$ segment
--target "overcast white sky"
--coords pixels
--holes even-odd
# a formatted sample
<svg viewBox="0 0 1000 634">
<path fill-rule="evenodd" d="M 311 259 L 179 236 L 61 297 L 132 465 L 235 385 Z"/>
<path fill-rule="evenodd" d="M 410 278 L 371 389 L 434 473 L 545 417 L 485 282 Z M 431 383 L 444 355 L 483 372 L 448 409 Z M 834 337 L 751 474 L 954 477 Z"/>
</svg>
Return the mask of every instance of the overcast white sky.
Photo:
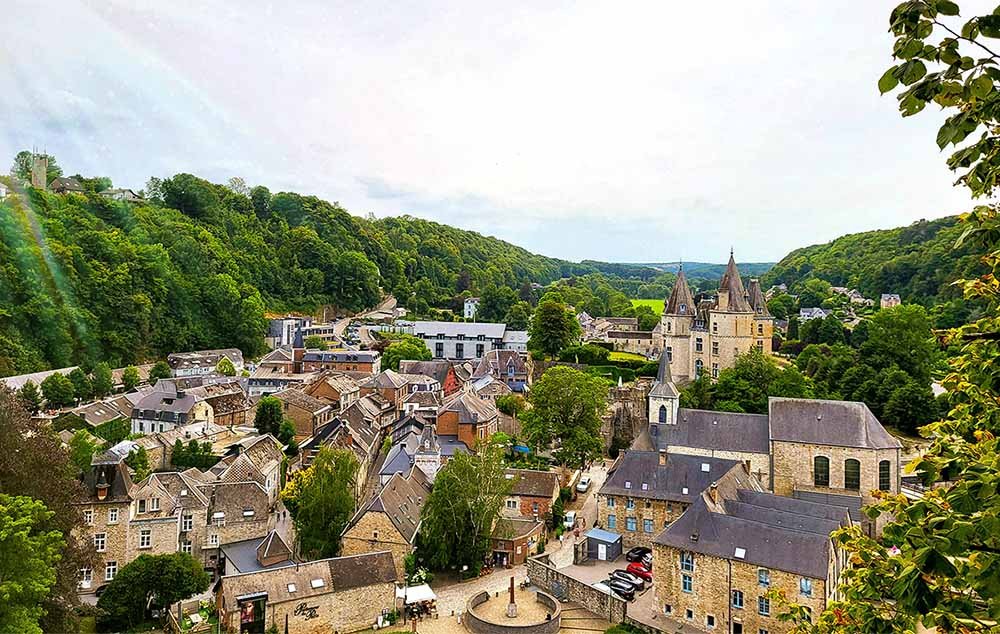
<svg viewBox="0 0 1000 634">
<path fill-rule="evenodd" d="M 942 117 L 935 109 L 903 121 L 892 96 L 879 97 L 875 81 L 891 63 L 887 19 L 894 1 L 623 2 L 333 2 L 12 0 L 0 23 L 0 167 L 19 150 L 36 146 L 54 154 L 67 172 L 109 176 L 119 185 L 140 188 L 149 177 L 189 171 L 219 183 L 240 175 L 249 183 L 337 200 L 354 214 L 415 215 L 503 238 L 549 256 L 616 261 L 725 260 L 732 245 L 740 261 L 776 260 L 794 248 L 862 230 L 894 226 L 962 211 L 969 205 L 933 141 Z"/>
</svg>

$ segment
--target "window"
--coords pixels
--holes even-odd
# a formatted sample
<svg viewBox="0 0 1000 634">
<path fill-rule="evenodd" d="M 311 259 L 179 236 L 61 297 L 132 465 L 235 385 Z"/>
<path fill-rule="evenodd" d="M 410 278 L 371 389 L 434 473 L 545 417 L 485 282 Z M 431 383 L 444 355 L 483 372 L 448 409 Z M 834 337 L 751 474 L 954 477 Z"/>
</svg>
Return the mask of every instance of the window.
<svg viewBox="0 0 1000 634">
<path fill-rule="evenodd" d="M 311 579 L 310 584 L 311 588 L 316 589 L 321 588 L 325 586 L 325 581 L 321 578 Z"/>
<path fill-rule="evenodd" d="M 880 461 L 878 466 L 879 480 L 879 489 L 885 491 L 891 490 L 891 463 L 887 460 Z"/>
<path fill-rule="evenodd" d="M 112 581 L 117 573 L 117 561 L 110 561 L 106 563 L 105 570 L 105 581 Z"/>
<path fill-rule="evenodd" d="M 758 571 L 758 581 L 759 585 L 766 587 L 770 586 L 770 574 L 768 569 L 764 568 L 760 568 Z"/>
<path fill-rule="evenodd" d="M 694 616 L 693 610 L 691 609 L 686 609 L 685 614 L 686 618 L 689 620 L 693 620 Z"/>
<path fill-rule="evenodd" d="M 506 508 L 510 510 L 514 510 L 518 508 L 518 504 L 517 500 L 512 499 L 508 499 L 507 501 L 506 499 Z"/>
<path fill-rule="evenodd" d="M 695 372 L 696 378 L 701 376 L 703 369 L 703 360 L 699 359 L 695 361 Z"/>
<path fill-rule="evenodd" d="M 140 549 L 145 549 L 151 547 L 151 532 L 148 528 L 140 531 L 139 546 Z"/>
<path fill-rule="evenodd" d="M 814 456 L 814 486 L 819 487 L 829 487 L 829 467 L 830 463 L 829 458 L 822 456 Z"/>
<path fill-rule="evenodd" d="M 180 549 L 182 553 L 191 554 L 192 552 L 192 543 L 189 541 L 183 541 L 181 544 L 181 549 Z"/>
<path fill-rule="evenodd" d="M 615 498 L 611 497 L 608 497 L 606 502 L 606 506 L 609 508 L 614 508 L 615 506 Z"/>
<path fill-rule="evenodd" d="M 713 341 L 712 344 L 712 353 L 715 357 L 719 355 L 719 342 L 717 341 Z"/>
<path fill-rule="evenodd" d="M 93 572 L 91 568 L 86 567 L 79 570 L 80 578 L 79 584 L 80 588 L 87 589 L 91 587 L 93 578 Z"/>
<path fill-rule="evenodd" d="M 715 627 L 715 617 L 712 615 L 706 615 L 706 624 L 707 628 L 712 629 Z"/>
<path fill-rule="evenodd" d="M 718 378 L 719 374 L 719 364 L 717 363 L 713 363 L 712 366 L 712 374 L 713 378 Z"/>
<path fill-rule="evenodd" d="M 681 570 L 686 572 L 690 572 L 694 571 L 694 558 L 693 553 L 685 551 L 680 553 L 680 564 Z"/>
<path fill-rule="evenodd" d="M 742 623 L 734 622 L 732 626 L 732 633 L 735 634 L 743 634 L 743 627 Z"/>
<path fill-rule="evenodd" d="M 744 606 L 744 596 L 742 591 L 738 590 L 732 590 L 732 607 L 738 609 L 742 609 Z"/>
<path fill-rule="evenodd" d="M 661 424 L 667 422 L 667 409 L 665 405 L 661 405 L 659 409 L 658 420 Z"/>
<path fill-rule="evenodd" d="M 688 593 L 693 593 L 693 580 L 691 575 L 684 574 L 682 577 L 682 588 L 683 592 Z"/>
<path fill-rule="evenodd" d="M 113 524 L 117 523 L 119 518 L 119 509 L 115 508 L 110 508 L 108 511 L 108 523 Z"/>
<path fill-rule="evenodd" d="M 93 525 L 93 510 L 85 510 L 83 513 L 85 525 Z"/>
<path fill-rule="evenodd" d="M 613 514 L 609 514 L 607 520 L 607 526 L 610 531 L 616 528 L 616 516 Z"/>
<path fill-rule="evenodd" d="M 625 489 L 631 489 L 631 481 L 627 480 L 625 482 Z"/>
<path fill-rule="evenodd" d="M 641 488 L 644 492 L 648 490 L 648 483 L 644 482 L 641 484 Z M 650 508 L 651 506 L 650 502 L 646 500 L 645 505 L 646 508 Z"/>
<path fill-rule="evenodd" d="M 672 605 L 670 604 L 665 604 L 664 607 L 664 613 L 668 615 L 672 614 Z"/>
<path fill-rule="evenodd" d="M 718 331 L 718 323 L 713 321 L 712 328 L 713 333 L 717 333 Z"/>
<path fill-rule="evenodd" d="M 758 324 L 757 327 L 757 331 L 758 335 L 763 335 L 763 324 Z"/>
<path fill-rule="evenodd" d="M 696 352 L 703 352 L 703 340 L 701 337 L 697 337 L 695 343 L 695 348 Z"/>
<path fill-rule="evenodd" d="M 435 345 L 435 356 L 439 358 L 444 358 L 444 344 L 441 342 L 436 342 Z"/>
<path fill-rule="evenodd" d="M 643 519 L 643 531 L 646 533 L 653 533 L 653 527 L 654 523 L 652 519 Z"/>
<path fill-rule="evenodd" d="M 758 350 L 759 351 L 763 351 L 764 344 L 763 340 L 758 339 L 756 342 L 756 346 Z"/>
<path fill-rule="evenodd" d="M 193 528 L 193 518 L 192 514 L 185 513 L 182 517 L 182 521 L 181 528 L 182 531 L 191 531 Z"/>
<path fill-rule="evenodd" d="M 671 332 L 671 322 L 667 321 L 669 322 L 666 322 L 666 330 L 667 332 Z"/>
<path fill-rule="evenodd" d="M 763 616 L 769 616 L 770 612 L 770 603 L 769 598 L 761 596 L 762 597 L 758 597 L 758 613 Z"/>
<path fill-rule="evenodd" d="M 464 358 L 464 344 L 460 343 L 457 343 L 455 348 L 456 350 L 456 357 L 460 358 Z"/>
<path fill-rule="evenodd" d="M 634 499 L 631 498 L 627 498 L 626 503 L 626 509 L 629 510 L 634 510 L 635 508 L 635 503 Z"/>
<path fill-rule="evenodd" d="M 799 589 L 801 595 L 808 597 L 812 597 L 812 580 L 804 577 L 800 578 Z"/>
<path fill-rule="evenodd" d="M 209 542 L 211 546 L 218 546 L 219 542 L 219 538 L 218 534 L 213 534 L 209 536 Z"/>
<path fill-rule="evenodd" d="M 141 499 L 137 501 L 137 512 L 140 513 L 145 513 L 146 511 L 146 501 L 145 499 Z"/>
<path fill-rule="evenodd" d="M 635 517 L 626 517 L 626 530 L 635 532 L 637 529 L 637 522 Z"/>
<path fill-rule="evenodd" d="M 665 353 L 667 357 L 667 363 L 672 362 L 672 348 L 671 346 L 667 346 L 665 352 Z"/>
<path fill-rule="evenodd" d="M 297 590 L 296 584 L 292 583 L 288 583 L 290 584 L 287 584 L 287 589 L 289 593 L 295 593 Z"/>
<path fill-rule="evenodd" d="M 844 463 L 844 485 L 846 489 L 855 490 L 860 490 L 860 462 L 855 459 L 846 459 Z"/>
<path fill-rule="evenodd" d="M 482 344 L 477 344 L 476 347 L 476 358 L 482 358 L 484 354 L 484 345 Z"/>
<path fill-rule="evenodd" d="M 768 630 L 764 628 L 759 628 L 758 630 L 758 634 L 769 634 Z"/>
<path fill-rule="evenodd" d="M 93 539 L 94 543 L 96 552 L 105 552 L 106 548 L 106 533 L 95 533 Z"/>
</svg>

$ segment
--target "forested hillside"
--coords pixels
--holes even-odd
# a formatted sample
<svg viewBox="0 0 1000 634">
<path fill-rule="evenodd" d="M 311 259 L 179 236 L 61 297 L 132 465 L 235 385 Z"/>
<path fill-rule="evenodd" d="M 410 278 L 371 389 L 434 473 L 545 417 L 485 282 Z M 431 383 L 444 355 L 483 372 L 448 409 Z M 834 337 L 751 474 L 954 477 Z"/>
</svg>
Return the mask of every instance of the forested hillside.
<svg viewBox="0 0 1000 634">
<path fill-rule="evenodd" d="M 59 195 L 31 189 L 0 202 L 0 376 L 105 360 L 114 367 L 156 357 L 174 350 L 236 346 L 251 354 L 260 352 L 266 311 L 313 310 L 324 304 L 345 311 L 357 311 L 375 305 L 384 290 L 417 310 L 444 304 L 460 293 L 496 285 L 517 288 L 528 282 L 548 283 L 568 275 L 596 272 L 592 267 L 539 256 L 501 240 L 409 217 L 379 219 L 355 217 L 336 204 L 292 193 L 271 194 L 266 188 L 213 184 L 185 173 L 163 180 L 151 179 L 143 204 L 114 202 L 91 191 L 84 195 Z M 86 188 L 93 188 L 98 179 L 80 179 Z"/>
<path fill-rule="evenodd" d="M 950 285 L 956 279 L 974 277 L 985 271 L 979 257 L 967 246 L 955 249 L 956 242 L 962 231 L 956 215 L 930 221 L 922 220 L 905 227 L 846 235 L 825 244 L 809 246 L 793 251 L 776 264 L 763 278 L 764 287 L 781 283 L 788 284 L 791 292 L 799 292 L 808 279 L 819 278 L 834 285 L 856 288 L 868 297 L 877 299 L 882 293 L 898 293 L 905 303 L 917 303 L 931 309 L 941 327 L 964 323 L 977 305 L 961 300 L 961 289 Z"/>
</svg>

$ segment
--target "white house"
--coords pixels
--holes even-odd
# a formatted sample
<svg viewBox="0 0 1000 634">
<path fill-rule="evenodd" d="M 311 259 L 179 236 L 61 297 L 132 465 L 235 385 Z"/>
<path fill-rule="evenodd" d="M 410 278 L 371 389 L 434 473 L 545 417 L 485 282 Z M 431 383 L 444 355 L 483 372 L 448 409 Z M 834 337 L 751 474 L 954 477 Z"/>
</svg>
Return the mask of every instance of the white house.
<svg viewBox="0 0 1000 634">
<path fill-rule="evenodd" d="M 465 299 L 464 306 L 464 317 L 467 319 L 474 319 L 478 309 L 480 298 L 476 297 L 470 297 Z"/>
</svg>

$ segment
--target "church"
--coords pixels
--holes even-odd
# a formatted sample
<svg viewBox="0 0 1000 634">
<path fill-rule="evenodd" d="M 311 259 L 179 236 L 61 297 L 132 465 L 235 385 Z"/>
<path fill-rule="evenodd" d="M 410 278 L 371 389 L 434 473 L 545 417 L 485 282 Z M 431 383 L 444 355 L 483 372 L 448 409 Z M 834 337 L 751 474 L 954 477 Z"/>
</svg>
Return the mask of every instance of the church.
<svg viewBox="0 0 1000 634">
<path fill-rule="evenodd" d="M 758 279 L 750 279 L 749 289 L 744 288 L 732 251 L 716 296 L 696 302 L 688 285 L 684 271 L 680 269 L 673 289 L 665 304 L 661 320 L 652 334 L 663 341 L 661 356 L 668 362 L 670 375 L 679 383 L 684 384 L 708 372 L 714 380 L 721 370 L 733 366 L 737 357 L 755 347 L 768 355 L 772 353 L 773 318 L 769 313 Z"/>
</svg>

